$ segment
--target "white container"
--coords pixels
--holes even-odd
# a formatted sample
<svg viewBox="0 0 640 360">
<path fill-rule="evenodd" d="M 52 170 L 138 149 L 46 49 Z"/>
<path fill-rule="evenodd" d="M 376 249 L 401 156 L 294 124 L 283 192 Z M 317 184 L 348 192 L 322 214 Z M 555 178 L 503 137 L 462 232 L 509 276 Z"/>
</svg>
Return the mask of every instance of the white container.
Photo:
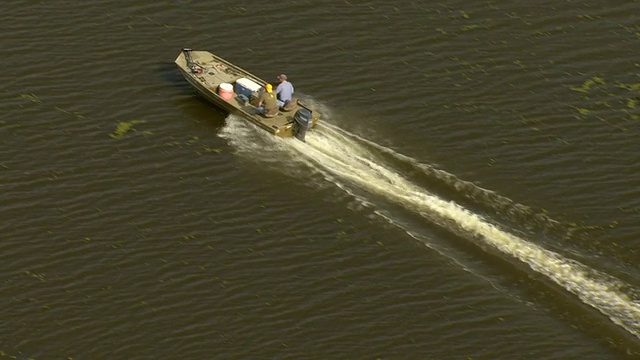
<svg viewBox="0 0 640 360">
<path fill-rule="evenodd" d="M 258 91 L 261 87 L 260 85 L 251 80 L 247 78 L 241 78 L 235 81 L 235 91 L 237 94 L 246 96 L 247 99 L 251 99 L 253 93 Z"/>
<path fill-rule="evenodd" d="M 218 93 L 224 100 L 229 101 L 233 96 L 234 88 L 233 90 L 233 85 L 229 83 L 221 83 L 218 89 Z"/>
</svg>

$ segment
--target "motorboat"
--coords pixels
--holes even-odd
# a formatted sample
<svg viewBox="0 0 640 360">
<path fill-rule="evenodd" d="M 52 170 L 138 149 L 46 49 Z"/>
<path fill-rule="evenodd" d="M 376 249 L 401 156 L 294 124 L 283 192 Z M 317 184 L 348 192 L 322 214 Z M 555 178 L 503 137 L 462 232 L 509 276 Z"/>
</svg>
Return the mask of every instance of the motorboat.
<svg viewBox="0 0 640 360">
<path fill-rule="evenodd" d="M 197 51 L 184 47 L 174 62 L 184 77 L 202 96 L 215 105 L 231 114 L 237 114 L 274 135 L 281 137 L 295 137 L 304 142 L 307 131 L 316 125 L 320 117 L 319 113 L 299 100 L 295 99 L 280 108 L 276 115 L 268 117 L 258 112 L 256 105 L 258 98 L 265 89 L 266 81 L 218 56 L 207 51 Z"/>
</svg>

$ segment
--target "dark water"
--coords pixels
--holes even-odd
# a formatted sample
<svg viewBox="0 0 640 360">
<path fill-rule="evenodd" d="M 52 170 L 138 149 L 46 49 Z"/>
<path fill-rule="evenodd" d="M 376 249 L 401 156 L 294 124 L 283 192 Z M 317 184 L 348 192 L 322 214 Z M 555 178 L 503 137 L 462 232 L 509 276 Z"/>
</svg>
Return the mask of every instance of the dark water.
<svg viewBox="0 0 640 360">
<path fill-rule="evenodd" d="M 3 15 L 0 139 L 0 263 L 0 359 L 249 359 L 634 359 L 640 357 L 640 164 L 640 61 L 640 3 L 636 1 L 461 2 L 422 3 L 286 1 L 260 5 L 234 2 L 34 2 L 7 0 L 0 5 Z M 287 72 L 300 97 L 322 109 L 324 123 L 308 136 L 308 143 L 275 139 L 203 101 L 181 77 L 172 63 L 183 46 L 214 52 L 268 80 Z"/>
</svg>

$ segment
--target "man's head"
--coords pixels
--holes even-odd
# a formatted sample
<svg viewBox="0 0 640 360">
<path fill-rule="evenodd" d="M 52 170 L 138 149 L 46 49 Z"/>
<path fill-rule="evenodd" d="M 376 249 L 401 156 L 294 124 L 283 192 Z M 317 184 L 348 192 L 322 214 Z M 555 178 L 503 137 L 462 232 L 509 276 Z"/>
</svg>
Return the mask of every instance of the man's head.
<svg viewBox="0 0 640 360">
<path fill-rule="evenodd" d="M 277 77 L 280 82 L 286 81 L 287 80 L 287 76 L 285 74 L 281 74 Z"/>
<path fill-rule="evenodd" d="M 265 86 L 265 90 L 269 93 L 271 93 L 273 89 L 272 85 L 268 83 Z"/>
</svg>

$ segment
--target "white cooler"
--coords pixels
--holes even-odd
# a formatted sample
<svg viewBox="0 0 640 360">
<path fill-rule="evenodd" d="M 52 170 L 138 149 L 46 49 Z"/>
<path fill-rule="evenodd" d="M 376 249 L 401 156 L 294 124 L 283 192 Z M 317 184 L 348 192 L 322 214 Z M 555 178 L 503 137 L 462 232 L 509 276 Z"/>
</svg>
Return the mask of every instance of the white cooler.
<svg viewBox="0 0 640 360">
<path fill-rule="evenodd" d="M 246 96 L 247 99 L 251 99 L 253 93 L 259 90 L 261 87 L 260 85 L 249 79 L 245 78 L 241 78 L 235 81 L 235 90 L 236 94 Z"/>
</svg>

